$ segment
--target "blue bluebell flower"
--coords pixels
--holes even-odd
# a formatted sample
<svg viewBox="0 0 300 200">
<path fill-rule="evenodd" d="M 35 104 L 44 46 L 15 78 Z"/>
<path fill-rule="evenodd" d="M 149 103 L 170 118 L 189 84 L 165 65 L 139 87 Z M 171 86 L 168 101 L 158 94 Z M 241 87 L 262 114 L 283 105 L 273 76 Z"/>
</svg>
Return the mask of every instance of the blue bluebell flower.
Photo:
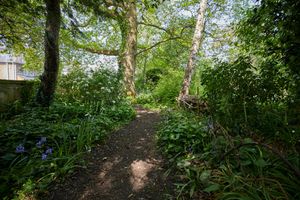
<svg viewBox="0 0 300 200">
<path fill-rule="evenodd" d="M 41 148 L 43 143 L 40 141 L 39 140 L 36 144 L 37 147 L 40 148 Z"/>
<path fill-rule="evenodd" d="M 23 145 L 21 144 L 19 144 L 16 148 L 16 153 L 21 153 L 25 152 L 25 149 Z"/>
<path fill-rule="evenodd" d="M 42 160 L 46 160 L 47 159 L 47 155 L 48 154 L 44 153 L 42 155 Z"/>
<path fill-rule="evenodd" d="M 45 137 L 41 137 L 40 141 L 43 143 L 45 143 L 47 140 L 47 138 Z"/>
<path fill-rule="evenodd" d="M 53 149 L 52 148 L 49 148 L 44 152 L 48 155 L 53 153 Z"/>
<path fill-rule="evenodd" d="M 45 137 L 41 137 L 40 139 L 36 144 L 37 147 L 40 148 L 41 148 L 43 144 L 47 141 L 47 138 Z"/>
</svg>

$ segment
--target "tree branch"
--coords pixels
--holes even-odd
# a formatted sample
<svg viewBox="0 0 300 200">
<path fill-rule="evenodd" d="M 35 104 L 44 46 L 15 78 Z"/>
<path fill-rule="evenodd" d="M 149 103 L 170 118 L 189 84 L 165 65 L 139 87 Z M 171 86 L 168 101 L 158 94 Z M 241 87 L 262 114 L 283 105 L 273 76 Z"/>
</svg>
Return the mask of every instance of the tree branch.
<svg viewBox="0 0 300 200">
<path fill-rule="evenodd" d="M 170 35 L 172 35 L 172 33 L 168 30 L 159 26 L 152 24 L 150 24 L 146 23 L 142 22 L 137 23 L 141 25 L 153 27 L 163 31 L 169 34 Z"/>
<path fill-rule="evenodd" d="M 94 11 L 98 14 L 108 18 L 115 19 L 118 17 L 119 17 L 119 13 L 115 10 L 109 10 L 107 7 L 103 6 L 99 6 L 95 8 L 94 7 Z"/>
<path fill-rule="evenodd" d="M 178 36 L 176 37 L 171 37 L 169 38 L 158 42 L 149 47 L 145 48 L 140 51 L 135 54 L 138 55 L 155 47 L 163 43 L 173 40 L 179 39 L 182 37 Z"/>
<path fill-rule="evenodd" d="M 79 47 L 82 49 L 91 53 L 99 54 L 109 56 L 117 56 L 119 55 L 119 51 L 117 50 L 100 49 L 96 49 L 88 47 Z"/>
</svg>

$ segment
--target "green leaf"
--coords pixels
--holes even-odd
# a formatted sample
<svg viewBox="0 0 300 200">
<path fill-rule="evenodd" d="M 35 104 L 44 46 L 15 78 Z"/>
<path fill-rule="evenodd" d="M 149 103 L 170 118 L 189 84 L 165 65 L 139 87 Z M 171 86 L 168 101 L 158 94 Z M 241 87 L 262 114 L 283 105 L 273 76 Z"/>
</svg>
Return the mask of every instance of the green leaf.
<svg viewBox="0 0 300 200">
<path fill-rule="evenodd" d="M 252 143 L 254 141 L 250 138 L 245 138 L 244 141 L 244 143 Z"/>
<path fill-rule="evenodd" d="M 267 163 L 264 159 L 260 158 L 254 162 L 255 165 L 259 167 L 264 167 L 268 164 Z"/>
<path fill-rule="evenodd" d="M 16 154 L 12 153 L 6 153 L 5 155 L 1 157 L 3 160 L 9 161 L 13 160 L 16 156 Z"/>
<path fill-rule="evenodd" d="M 220 189 L 220 185 L 216 183 L 214 184 L 213 184 L 207 187 L 202 191 L 204 191 L 210 193 L 208 192 L 213 192 L 219 190 Z"/>
<path fill-rule="evenodd" d="M 241 161 L 241 165 L 244 166 L 250 165 L 252 162 L 249 160 L 244 160 L 246 161 Z"/>
<path fill-rule="evenodd" d="M 209 179 L 211 174 L 211 170 L 205 170 L 201 173 L 200 178 L 201 182 L 205 182 Z"/>
<path fill-rule="evenodd" d="M 177 164 L 179 168 L 180 167 L 187 167 L 191 165 L 192 164 L 188 161 L 184 160 L 182 161 Z"/>
<path fill-rule="evenodd" d="M 194 183 L 191 188 L 189 193 L 190 197 L 192 197 L 195 191 L 196 185 Z"/>
</svg>

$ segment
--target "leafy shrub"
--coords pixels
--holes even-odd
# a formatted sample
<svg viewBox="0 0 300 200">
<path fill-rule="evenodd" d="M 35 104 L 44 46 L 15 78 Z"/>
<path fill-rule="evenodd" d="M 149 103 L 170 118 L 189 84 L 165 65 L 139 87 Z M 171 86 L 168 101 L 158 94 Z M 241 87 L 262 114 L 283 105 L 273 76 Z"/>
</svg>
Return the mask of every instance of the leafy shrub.
<svg viewBox="0 0 300 200">
<path fill-rule="evenodd" d="M 243 127 L 248 126 L 260 131 L 267 135 L 271 135 L 280 129 L 285 129 L 285 116 L 287 97 L 285 93 L 287 89 L 283 75 L 279 76 L 279 69 L 274 69 L 275 76 L 269 74 L 262 68 L 261 70 L 252 65 L 249 58 L 240 58 L 232 63 L 221 63 L 214 68 L 209 68 L 204 71 L 201 78 L 207 100 L 211 110 L 216 119 L 224 126 L 229 128 L 237 133 L 241 133 L 243 131 Z M 269 65 L 276 66 L 276 63 L 270 64 Z"/>
<path fill-rule="evenodd" d="M 141 105 L 153 103 L 155 101 L 152 94 L 150 93 L 142 93 L 138 95 L 136 99 L 137 104 L 143 104 Z"/>
<path fill-rule="evenodd" d="M 169 73 L 160 79 L 159 80 L 156 87 L 154 88 L 153 93 L 155 100 L 161 103 L 167 104 L 171 104 L 175 102 L 176 101 L 176 97 L 178 97 L 182 82 L 183 78 L 183 71 L 175 71 L 171 70 L 173 71 L 169 71 Z"/>
<path fill-rule="evenodd" d="M 98 106 L 111 105 L 119 103 L 122 99 L 123 95 L 121 82 L 119 80 L 117 72 L 108 69 L 104 69 L 100 68 L 95 70 L 96 71 L 87 72 L 80 68 L 76 68 L 66 75 L 62 77 L 59 83 L 57 91 L 58 99 L 64 102 L 75 104 L 86 104 L 98 102 Z"/>
<path fill-rule="evenodd" d="M 198 153 L 202 152 L 205 147 L 206 141 L 208 140 L 209 136 L 207 132 L 208 125 L 202 121 L 197 120 L 196 115 L 185 113 L 183 114 L 179 112 L 172 114 L 170 112 L 166 112 L 169 114 L 165 114 L 165 118 L 161 128 L 158 133 L 159 144 L 164 147 L 165 153 L 169 155 L 183 155 L 192 152 Z"/>
</svg>

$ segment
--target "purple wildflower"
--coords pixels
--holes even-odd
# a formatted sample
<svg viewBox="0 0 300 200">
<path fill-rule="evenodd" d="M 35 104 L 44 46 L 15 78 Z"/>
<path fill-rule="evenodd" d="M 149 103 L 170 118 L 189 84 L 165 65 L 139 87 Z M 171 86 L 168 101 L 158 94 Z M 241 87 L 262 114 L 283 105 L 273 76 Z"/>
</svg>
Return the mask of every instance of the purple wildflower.
<svg viewBox="0 0 300 200">
<path fill-rule="evenodd" d="M 48 154 L 44 153 L 42 155 L 42 160 L 46 160 L 47 159 L 47 155 Z"/>
<path fill-rule="evenodd" d="M 53 149 L 52 148 L 49 148 L 44 152 L 48 155 L 53 153 Z"/>
<path fill-rule="evenodd" d="M 25 149 L 23 145 L 21 144 L 19 144 L 16 148 L 16 153 L 21 153 L 25 152 Z"/>
</svg>

